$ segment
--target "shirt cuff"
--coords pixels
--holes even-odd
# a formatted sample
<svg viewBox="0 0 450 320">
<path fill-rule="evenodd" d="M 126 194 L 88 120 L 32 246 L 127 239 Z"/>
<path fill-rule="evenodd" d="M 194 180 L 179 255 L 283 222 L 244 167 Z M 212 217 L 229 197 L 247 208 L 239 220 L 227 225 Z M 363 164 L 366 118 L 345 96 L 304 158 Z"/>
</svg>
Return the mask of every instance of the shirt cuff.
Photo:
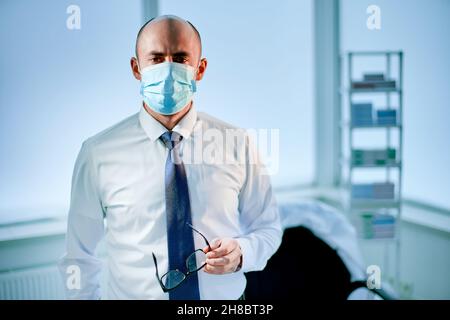
<svg viewBox="0 0 450 320">
<path fill-rule="evenodd" d="M 254 253 L 251 246 L 251 242 L 249 239 L 245 238 L 235 238 L 238 242 L 241 249 L 242 257 L 242 266 L 240 270 L 241 271 L 245 273 L 254 270 Z"/>
</svg>

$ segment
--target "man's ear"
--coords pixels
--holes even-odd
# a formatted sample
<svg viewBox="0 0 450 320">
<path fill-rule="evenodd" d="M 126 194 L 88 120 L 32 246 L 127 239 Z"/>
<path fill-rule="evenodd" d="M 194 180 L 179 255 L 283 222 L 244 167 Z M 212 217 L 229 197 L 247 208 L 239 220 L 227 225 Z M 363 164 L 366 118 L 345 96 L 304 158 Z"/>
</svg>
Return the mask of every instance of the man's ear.
<svg viewBox="0 0 450 320">
<path fill-rule="evenodd" d="M 139 68 L 137 59 L 134 57 L 132 57 L 130 61 L 130 65 L 131 65 L 132 72 L 135 78 L 140 81 L 141 79 L 141 75 L 139 71 Z"/>
<path fill-rule="evenodd" d="M 203 78 L 205 70 L 206 70 L 207 66 L 207 62 L 206 58 L 202 58 L 199 65 L 197 74 L 195 79 L 196 81 L 200 81 Z"/>
</svg>

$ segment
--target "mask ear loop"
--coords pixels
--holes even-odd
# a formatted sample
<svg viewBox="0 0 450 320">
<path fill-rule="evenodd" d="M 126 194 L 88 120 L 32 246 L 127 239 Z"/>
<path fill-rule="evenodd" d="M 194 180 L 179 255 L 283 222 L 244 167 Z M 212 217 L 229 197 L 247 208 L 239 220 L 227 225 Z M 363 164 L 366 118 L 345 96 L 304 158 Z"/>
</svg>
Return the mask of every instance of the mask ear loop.
<svg viewBox="0 0 450 320">
<path fill-rule="evenodd" d="M 196 92 L 197 88 L 197 84 L 195 83 L 197 83 L 196 79 L 193 79 L 191 82 L 191 84 L 193 92 Z M 198 74 L 199 68 L 201 65 L 201 57 L 200 60 L 196 69 L 195 74 L 195 78 L 196 78 Z"/>
<path fill-rule="evenodd" d="M 197 67 L 196 74 L 198 73 L 199 69 L 199 68 L 201 65 L 202 60 L 201 57 Z"/>
</svg>

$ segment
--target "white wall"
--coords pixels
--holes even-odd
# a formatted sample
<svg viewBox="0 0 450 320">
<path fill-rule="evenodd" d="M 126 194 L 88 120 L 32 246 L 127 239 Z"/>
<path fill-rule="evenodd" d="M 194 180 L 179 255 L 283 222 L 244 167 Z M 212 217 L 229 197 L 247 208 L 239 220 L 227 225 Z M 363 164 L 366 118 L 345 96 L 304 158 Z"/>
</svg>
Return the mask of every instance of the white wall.
<svg viewBox="0 0 450 320">
<path fill-rule="evenodd" d="M 129 59 L 134 53 L 135 36 L 142 22 L 141 1 L 101 0 L 54 1 L 8 0 L 0 2 L 0 41 L 1 45 L 0 66 L 0 215 L 28 212 L 35 212 L 40 208 L 67 207 L 69 203 L 70 183 L 74 162 L 82 141 L 86 138 L 139 110 L 139 85 L 130 72 Z M 81 30 L 68 30 L 66 26 L 66 7 L 75 3 L 81 8 Z"/>
<path fill-rule="evenodd" d="M 400 284 L 399 293 L 402 299 L 450 299 L 450 279 L 447 272 L 450 268 L 450 252 L 448 249 L 450 245 L 450 234 L 445 232 L 406 222 L 402 222 L 401 227 L 400 240 L 402 244 L 400 255 Z M 394 278 L 395 272 L 395 246 L 394 242 L 389 242 L 381 243 L 376 241 L 360 239 L 359 242 L 366 265 L 378 265 L 382 269 L 382 280 L 388 283 Z M 405 207 L 405 211 L 411 210 L 409 207 Z"/>
<path fill-rule="evenodd" d="M 133 55 L 135 36 L 142 23 L 142 0 L 53 1 L 7 0 L 0 2 L 0 41 L 2 48 L 0 55 L 0 178 L 0 216 L 8 221 L 27 212 L 48 214 L 53 210 L 65 212 L 69 202 L 71 177 L 74 161 L 83 140 L 140 109 L 139 86 L 129 71 L 129 58 Z M 280 173 L 272 178 L 275 185 L 306 184 L 311 182 L 314 176 L 314 153 L 312 83 L 312 0 L 298 1 L 291 0 L 276 4 L 272 1 L 163 1 L 159 2 L 161 13 L 174 13 L 191 20 L 201 32 L 204 42 L 204 54 L 209 60 L 209 66 L 196 98 L 198 108 L 233 124 L 247 128 L 280 129 Z M 81 30 L 67 30 L 67 6 L 77 4 L 81 10 Z"/>
<path fill-rule="evenodd" d="M 446 0 L 393 0 L 341 0 L 341 47 L 343 51 L 354 50 L 404 50 L 404 181 L 404 197 L 412 198 L 450 209 L 450 128 L 449 124 L 450 116 L 449 102 L 450 98 L 449 82 L 450 68 L 450 38 L 448 32 L 450 28 L 450 1 Z M 366 8 L 373 3 L 381 8 L 381 30 L 372 31 L 367 29 L 366 24 L 367 17 Z"/>
<path fill-rule="evenodd" d="M 280 129 L 280 154 L 279 173 L 272 180 L 276 186 L 311 183 L 314 177 L 314 119 L 313 96 L 313 73 L 312 0 L 268 1 L 245 1 L 231 0 L 225 1 L 191 0 L 182 1 L 170 0 L 162 0 L 159 4 L 160 14 L 175 14 L 191 21 L 199 30 L 203 39 L 203 55 L 210 61 L 205 76 L 201 83 L 195 100 L 197 108 L 235 125 L 246 128 L 269 128 Z"/>
</svg>

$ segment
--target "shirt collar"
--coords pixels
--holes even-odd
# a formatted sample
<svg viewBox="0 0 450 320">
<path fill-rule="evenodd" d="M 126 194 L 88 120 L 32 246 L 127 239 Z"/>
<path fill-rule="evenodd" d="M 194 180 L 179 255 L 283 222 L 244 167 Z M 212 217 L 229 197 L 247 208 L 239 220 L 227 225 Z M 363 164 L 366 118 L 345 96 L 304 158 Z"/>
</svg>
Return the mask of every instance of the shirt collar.
<svg viewBox="0 0 450 320">
<path fill-rule="evenodd" d="M 152 141 L 155 141 L 165 132 L 169 130 L 162 125 L 162 124 L 155 119 L 145 110 L 144 105 L 142 105 L 139 115 L 139 120 L 141 125 L 143 129 L 147 135 Z M 190 136 L 197 120 L 197 113 L 194 106 L 193 102 L 190 109 L 172 130 L 180 134 L 185 141 Z"/>
</svg>

